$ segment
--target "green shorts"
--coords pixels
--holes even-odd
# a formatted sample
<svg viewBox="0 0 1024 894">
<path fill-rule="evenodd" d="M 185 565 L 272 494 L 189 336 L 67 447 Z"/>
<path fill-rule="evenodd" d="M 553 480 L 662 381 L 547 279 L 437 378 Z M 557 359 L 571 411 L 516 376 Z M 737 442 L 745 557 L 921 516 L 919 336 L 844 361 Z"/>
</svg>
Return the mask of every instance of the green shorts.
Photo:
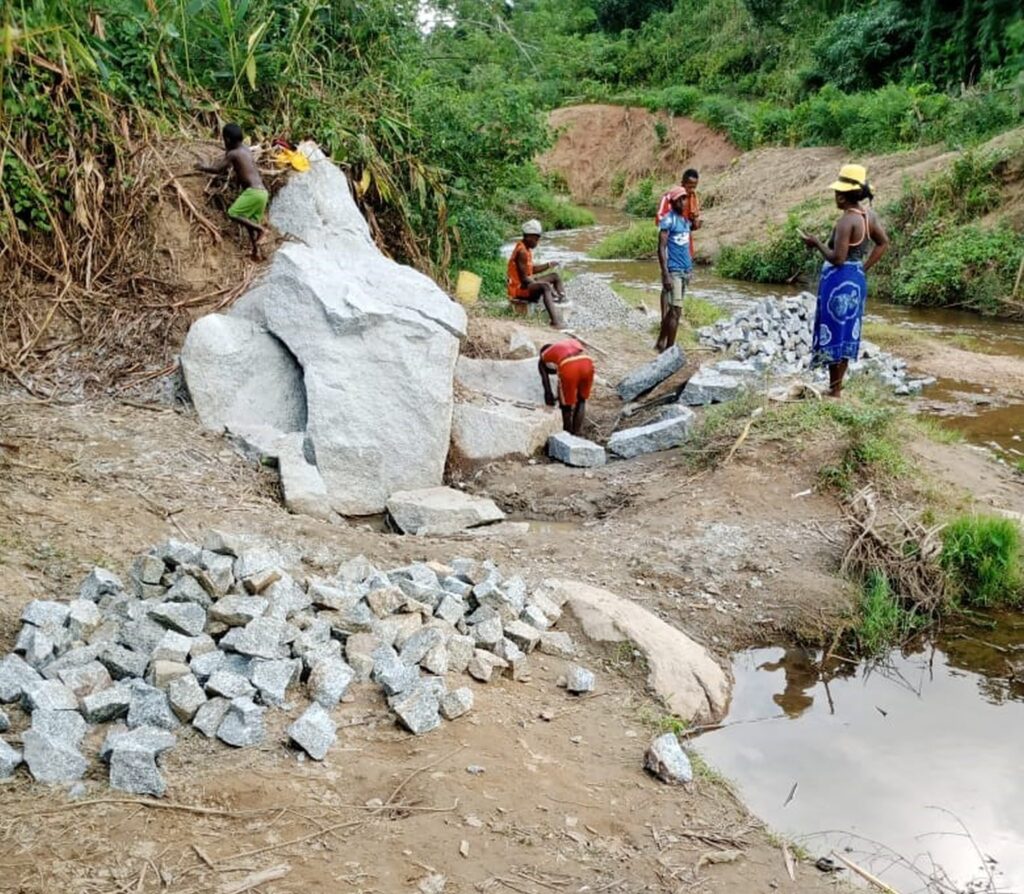
<svg viewBox="0 0 1024 894">
<path fill-rule="evenodd" d="M 670 272 L 672 286 L 671 290 L 663 288 L 662 293 L 663 298 L 667 300 L 669 307 L 683 307 L 685 290 L 690 278 L 690 273 Z"/>
<path fill-rule="evenodd" d="M 269 192 L 264 189 L 246 188 L 238 197 L 227 211 L 229 217 L 249 220 L 257 224 L 261 222 L 269 202 Z"/>
</svg>

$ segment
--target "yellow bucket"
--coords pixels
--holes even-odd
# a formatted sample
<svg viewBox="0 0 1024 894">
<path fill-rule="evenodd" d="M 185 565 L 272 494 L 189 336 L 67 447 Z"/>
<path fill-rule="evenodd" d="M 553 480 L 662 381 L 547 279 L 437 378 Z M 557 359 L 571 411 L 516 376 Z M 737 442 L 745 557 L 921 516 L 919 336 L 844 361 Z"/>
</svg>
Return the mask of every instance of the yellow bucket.
<svg viewBox="0 0 1024 894">
<path fill-rule="evenodd" d="M 457 299 L 460 303 L 468 305 L 476 303 L 478 299 L 482 281 L 480 276 L 469 271 L 461 270 L 458 275 L 456 284 L 455 295 Z"/>
</svg>

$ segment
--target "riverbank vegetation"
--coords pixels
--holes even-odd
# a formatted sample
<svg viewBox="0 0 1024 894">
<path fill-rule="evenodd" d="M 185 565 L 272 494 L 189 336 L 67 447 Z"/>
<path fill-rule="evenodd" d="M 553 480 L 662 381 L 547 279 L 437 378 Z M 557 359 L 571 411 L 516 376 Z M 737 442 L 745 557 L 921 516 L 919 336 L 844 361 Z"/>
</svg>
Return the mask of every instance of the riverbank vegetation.
<svg viewBox="0 0 1024 894">
<path fill-rule="evenodd" d="M 1017 176 L 1024 166 L 1024 143 L 986 152 L 968 151 L 957 157 L 950 166 L 921 182 L 906 180 L 900 196 L 879 209 L 892 239 L 890 250 L 871 275 L 871 296 L 907 305 L 960 307 L 988 314 L 1022 315 L 1024 307 L 1020 273 L 1024 268 L 1024 234 L 1005 223 L 994 225 L 984 223 L 984 217 L 998 210 L 1005 200 L 1002 188 L 1004 177 Z M 810 281 L 821 260 L 805 248 L 796 231 L 826 232 L 829 218 L 821 208 L 798 208 L 763 241 L 723 248 L 716 262 L 718 272 L 724 276 L 763 283 Z"/>
</svg>

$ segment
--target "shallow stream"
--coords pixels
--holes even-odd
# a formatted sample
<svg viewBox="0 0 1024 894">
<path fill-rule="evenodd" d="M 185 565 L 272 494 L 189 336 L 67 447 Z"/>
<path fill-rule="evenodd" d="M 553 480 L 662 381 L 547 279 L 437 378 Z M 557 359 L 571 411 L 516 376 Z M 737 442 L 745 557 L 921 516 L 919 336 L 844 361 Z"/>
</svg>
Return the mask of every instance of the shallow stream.
<svg viewBox="0 0 1024 894">
<path fill-rule="evenodd" d="M 947 632 L 907 653 L 893 652 L 884 661 L 868 664 L 799 648 L 754 649 L 737 655 L 733 667 L 736 683 L 730 710 L 722 725 L 690 742 L 712 767 L 734 783 L 747 806 L 816 859 L 835 850 L 903 893 L 918 892 L 1024 892 L 1024 615 L 1005 615 L 987 618 L 982 626 Z M 1008 404 L 975 383 L 941 379 L 921 396 L 920 407 L 963 431 L 969 440 L 997 451 L 1008 460 L 1024 456 L 1024 403 Z M 628 222 L 620 212 L 597 208 L 597 226 L 551 234 L 543 241 L 539 260 L 559 260 L 569 271 L 598 273 L 620 286 L 632 287 L 650 309 L 656 311 L 660 278 L 656 261 L 596 261 L 585 254 L 608 231 Z M 1024 357 L 1024 325 L 991 320 L 956 310 L 909 308 L 870 301 L 868 318 L 962 342 L 988 352 Z M 797 294 L 799 288 L 769 287 L 724 280 L 698 267 L 690 292 L 732 311 L 764 297 Z"/>
</svg>

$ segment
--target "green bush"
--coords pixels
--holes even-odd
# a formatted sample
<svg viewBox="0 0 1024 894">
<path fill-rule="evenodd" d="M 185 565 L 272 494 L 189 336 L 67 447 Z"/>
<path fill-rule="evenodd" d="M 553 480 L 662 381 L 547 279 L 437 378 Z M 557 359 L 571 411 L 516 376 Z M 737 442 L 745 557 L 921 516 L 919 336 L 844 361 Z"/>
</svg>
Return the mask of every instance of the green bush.
<svg viewBox="0 0 1024 894">
<path fill-rule="evenodd" d="M 726 277 L 748 281 L 766 283 L 789 283 L 801 275 L 813 272 L 818 262 L 796 232 L 800 225 L 797 215 L 791 214 L 785 224 L 770 231 L 768 240 L 764 242 L 753 242 L 742 245 L 723 247 L 715 262 L 717 272 Z"/>
<path fill-rule="evenodd" d="M 636 222 L 624 230 L 615 231 L 606 236 L 590 250 L 589 255 L 593 258 L 601 260 L 650 258 L 658 253 L 658 230 L 652 222 Z"/>
<path fill-rule="evenodd" d="M 513 195 L 511 203 L 518 209 L 523 217 L 531 215 L 537 217 L 541 222 L 545 230 L 554 230 L 571 229 L 592 225 L 595 221 L 593 214 L 589 210 L 573 204 L 564 197 L 553 195 L 543 183 L 537 182 Z"/>
<path fill-rule="evenodd" d="M 985 313 L 997 313 L 1004 307 L 1003 300 L 1010 296 L 1019 264 L 1024 253 L 1024 237 L 1008 227 L 990 230 L 975 226 L 941 228 L 925 226 L 915 234 L 919 242 L 901 257 L 898 269 L 891 273 L 888 283 L 888 295 L 897 303 L 928 306 L 962 306 Z"/>
<path fill-rule="evenodd" d="M 864 584 L 859 606 L 856 634 L 861 651 L 868 656 L 876 656 L 901 643 L 919 626 L 916 617 L 908 612 L 893 593 L 886 575 L 876 570 L 869 574 Z"/>
<path fill-rule="evenodd" d="M 983 608 L 1019 602 L 1022 596 L 1021 532 L 1016 522 L 1003 517 L 979 515 L 958 518 L 948 525 L 943 532 L 942 566 L 950 575 L 959 602 L 964 605 Z"/>
<path fill-rule="evenodd" d="M 627 195 L 624 207 L 628 214 L 639 217 L 654 217 L 660 197 L 655 195 L 655 186 L 653 178 L 648 177 L 639 181 Z"/>
</svg>

